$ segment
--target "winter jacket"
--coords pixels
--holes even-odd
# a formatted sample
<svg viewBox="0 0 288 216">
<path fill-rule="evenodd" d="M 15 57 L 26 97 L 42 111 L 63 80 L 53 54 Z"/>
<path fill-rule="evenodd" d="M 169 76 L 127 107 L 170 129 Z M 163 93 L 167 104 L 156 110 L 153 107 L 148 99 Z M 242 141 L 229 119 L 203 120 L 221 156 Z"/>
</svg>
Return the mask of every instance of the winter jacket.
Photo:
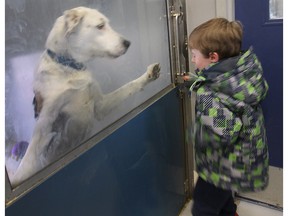
<svg viewBox="0 0 288 216">
<path fill-rule="evenodd" d="M 257 191 L 262 190 L 268 185 L 268 152 L 267 141 L 264 123 L 264 119 L 260 103 L 265 97 L 268 90 L 268 85 L 264 78 L 261 65 L 257 57 L 251 47 L 248 51 L 241 55 L 223 60 L 213 65 L 208 68 L 198 72 L 198 78 L 191 87 L 196 93 L 196 112 L 195 137 L 195 158 L 198 175 L 203 179 L 221 188 L 236 191 Z"/>
</svg>

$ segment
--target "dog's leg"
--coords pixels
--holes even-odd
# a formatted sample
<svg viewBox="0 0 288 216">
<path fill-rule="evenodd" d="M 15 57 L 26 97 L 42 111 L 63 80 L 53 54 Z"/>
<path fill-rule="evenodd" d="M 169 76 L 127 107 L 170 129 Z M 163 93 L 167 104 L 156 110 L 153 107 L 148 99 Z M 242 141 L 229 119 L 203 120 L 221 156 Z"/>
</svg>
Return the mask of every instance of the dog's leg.
<svg viewBox="0 0 288 216">
<path fill-rule="evenodd" d="M 18 167 L 14 175 L 10 179 L 12 186 L 16 186 L 25 180 L 33 175 L 47 165 L 49 164 L 43 156 L 42 156 L 45 151 L 46 147 L 55 134 L 55 133 L 52 129 L 53 122 L 54 122 L 60 110 L 67 101 L 63 101 L 63 98 L 67 98 L 66 94 L 61 97 L 49 106 L 43 107 L 34 128 L 32 139 L 30 141 L 27 150 Z"/>
<path fill-rule="evenodd" d="M 30 145 L 29 145 L 25 155 L 24 156 L 15 173 L 10 179 L 10 181 L 13 187 L 18 185 L 24 180 L 28 178 L 32 175 L 36 173 L 35 172 L 40 170 L 42 167 L 41 163 L 39 161 L 39 157 L 37 157 L 37 147 L 35 144 L 35 137 L 33 141 L 33 138 Z"/>
<path fill-rule="evenodd" d="M 157 79 L 159 77 L 160 71 L 160 65 L 157 63 L 153 64 L 152 64 L 147 67 L 147 71 L 143 75 L 136 79 L 128 83 L 116 90 L 108 94 L 103 96 L 102 100 L 98 101 L 95 101 L 95 113 L 98 119 L 100 119 L 111 112 L 114 109 L 122 102 L 129 97 L 138 92 L 142 90 L 143 90 L 144 86 L 148 84 L 150 82 Z"/>
<path fill-rule="evenodd" d="M 14 175 L 10 179 L 12 186 L 16 186 L 20 184 L 22 181 L 27 179 L 33 175 L 47 165 L 48 165 L 47 161 L 41 156 L 43 151 L 45 151 L 45 147 L 49 142 L 54 135 L 55 133 L 50 131 L 49 126 L 50 123 L 44 119 L 39 118 L 37 122 L 36 123 L 32 138 L 26 152 L 19 165 Z M 44 123 L 48 122 L 48 126 Z"/>
<path fill-rule="evenodd" d="M 93 106 L 87 103 L 82 102 L 82 98 L 86 102 L 84 95 L 88 95 L 88 93 L 84 91 L 80 91 L 76 88 L 67 90 L 57 97 L 50 101 L 46 100 L 46 104 L 43 107 L 34 128 L 33 135 L 26 152 L 15 173 L 10 179 L 12 186 L 16 186 L 33 175 L 41 170 L 48 165 L 61 157 L 65 153 L 66 153 L 78 145 L 90 135 L 90 128 L 92 128 L 93 118 L 93 111 L 91 112 Z M 75 103 L 80 102 L 84 106 L 76 106 Z M 74 115 L 77 109 L 77 115 Z"/>
</svg>

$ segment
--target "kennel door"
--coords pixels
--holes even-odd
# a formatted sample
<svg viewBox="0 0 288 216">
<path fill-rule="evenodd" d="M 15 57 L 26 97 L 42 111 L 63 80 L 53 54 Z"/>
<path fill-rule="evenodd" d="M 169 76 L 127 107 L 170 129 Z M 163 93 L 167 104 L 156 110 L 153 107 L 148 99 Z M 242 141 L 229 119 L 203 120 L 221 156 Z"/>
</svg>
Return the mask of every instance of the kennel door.
<svg viewBox="0 0 288 216">
<path fill-rule="evenodd" d="M 6 51 L 5 85 L 6 108 L 5 119 L 6 191 L 6 215 L 26 214 L 31 215 L 110 215 L 177 215 L 186 200 L 186 171 L 183 102 L 181 92 L 175 85 L 175 71 L 178 67 L 185 72 L 184 64 L 175 63 L 174 51 L 185 53 L 183 47 L 179 48 L 172 31 L 185 32 L 173 25 L 183 21 L 185 17 L 181 11 L 171 6 L 172 1 L 156 0 L 120 0 L 116 1 L 88 0 L 41 0 L 23 1 L 5 1 L 6 29 Z M 78 6 L 96 8 L 108 18 L 113 29 L 132 43 L 125 54 L 115 59 L 99 58 L 92 60 L 85 65 L 93 73 L 93 77 L 105 95 L 142 76 L 149 64 L 159 62 L 161 67 L 160 77 L 147 85 L 141 91 L 126 99 L 120 104 L 106 117 L 96 121 L 91 137 L 86 137 L 77 147 L 70 149 L 62 156 L 15 187 L 10 187 L 10 181 L 24 155 L 29 149 L 30 142 L 36 122 L 32 103 L 34 95 L 33 88 L 33 73 L 45 48 L 45 41 L 56 19 L 65 11 Z M 175 23 L 175 11 L 181 12 Z M 183 35 L 178 38 L 183 42 Z"/>
</svg>

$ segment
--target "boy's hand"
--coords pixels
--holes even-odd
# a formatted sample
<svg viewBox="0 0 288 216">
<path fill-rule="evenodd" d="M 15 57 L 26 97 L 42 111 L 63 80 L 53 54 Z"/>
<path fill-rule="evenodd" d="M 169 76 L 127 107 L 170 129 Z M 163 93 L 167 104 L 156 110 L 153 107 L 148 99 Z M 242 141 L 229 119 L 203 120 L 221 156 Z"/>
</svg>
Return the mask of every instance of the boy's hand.
<svg viewBox="0 0 288 216">
<path fill-rule="evenodd" d="M 185 81 L 189 81 L 190 77 L 186 75 L 184 76 L 183 77 L 184 82 Z"/>
<path fill-rule="evenodd" d="M 195 82 L 193 81 L 197 80 L 198 76 L 196 74 L 189 72 L 188 73 L 188 74 L 184 76 L 183 75 L 183 80 L 186 81 L 190 81 Z"/>
</svg>

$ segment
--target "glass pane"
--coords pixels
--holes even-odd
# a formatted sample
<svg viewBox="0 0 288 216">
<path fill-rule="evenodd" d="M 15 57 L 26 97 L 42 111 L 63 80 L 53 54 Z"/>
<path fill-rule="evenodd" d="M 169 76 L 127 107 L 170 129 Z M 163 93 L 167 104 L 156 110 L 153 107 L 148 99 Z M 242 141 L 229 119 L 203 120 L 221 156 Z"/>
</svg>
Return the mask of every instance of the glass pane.
<svg viewBox="0 0 288 216">
<path fill-rule="evenodd" d="M 166 87 L 171 84 L 166 5 L 165 0 L 121 0 L 115 1 L 93 0 L 32 0 L 28 1 L 16 0 L 11 0 L 5 2 L 6 14 L 6 42 L 5 105 L 6 109 L 5 118 L 5 139 L 6 167 L 10 178 L 16 185 L 58 159 L 77 146 L 141 104 Z M 77 70 L 70 63 L 75 63 L 75 55 L 79 62 L 85 55 L 94 56 L 89 50 L 97 41 L 87 37 L 88 33 L 95 32 L 102 35 L 107 28 L 107 24 L 103 27 L 101 17 L 99 23 L 94 22 L 98 16 L 91 20 L 85 19 L 86 15 L 78 20 L 74 18 L 81 17 L 83 13 L 77 13 L 75 17 L 70 16 L 76 22 L 76 27 L 65 17 L 65 24 L 57 30 L 57 34 L 65 29 L 66 33 L 52 43 L 56 49 L 63 46 L 62 53 L 50 55 L 45 50 L 45 41 L 57 17 L 62 16 L 64 11 L 79 6 L 96 8 L 110 20 L 110 25 L 116 32 L 131 42 L 130 46 L 126 53 L 116 58 L 97 58 L 84 63 L 86 68 L 92 72 L 93 82 L 89 83 L 89 92 L 86 77 L 82 79 Z M 110 105 L 105 107 L 101 101 L 101 92 L 105 95 L 142 76 L 146 70 L 147 66 L 155 62 L 160 63 L 161 67 L 160 77 L 150 82 L 142 89 L 143 78 L 136 85 L 125 89 L 135 93 L 126 99 L 122 91 L 106 103 Z M 41 85 L 35 85 L 34 73 L 41 58 L 42 52 L 46 61 L 46 67 L 41 74 Z M 36 97 L 40 114 L 35 118 L 33 102 L 35 94 L 35 88 L 37 93 L 41 89 L 40 97 Z M 102 38 L 97 49 L 111 45 L 113 36 Z M 76 45 L 81 40 L 81 53 L 70 54 L 71 47 Z M 79 79 L 67 81 L 66 73 L 73 71 Z M 63 66 L 63 58 L 70 61 L 69 65 Z M 54 76 L 55 70 L 63 74 Z M 42 82 L 45 77 L 49 77 L 44 83 Z M 86 109 L 85 105 L 89 104 L 90 109 Z M 78 35 L 83 34 L 83 39 Z M 62 72 L 64 67 L 67 72 Z M 39 67 L 43 67 L 43 61 Z M 107 109 L 101 109 L 102 105 Z M 53 65 L 49 68 L 47 64 Z M 86 23 L 91 21 L 91 25 Z"/>
<path fill-rule="evenodd" d="M 269 16 L 270 20 L 277 19 L 283 19 L 283 0 L 269 0 Z"/>
</svg>

